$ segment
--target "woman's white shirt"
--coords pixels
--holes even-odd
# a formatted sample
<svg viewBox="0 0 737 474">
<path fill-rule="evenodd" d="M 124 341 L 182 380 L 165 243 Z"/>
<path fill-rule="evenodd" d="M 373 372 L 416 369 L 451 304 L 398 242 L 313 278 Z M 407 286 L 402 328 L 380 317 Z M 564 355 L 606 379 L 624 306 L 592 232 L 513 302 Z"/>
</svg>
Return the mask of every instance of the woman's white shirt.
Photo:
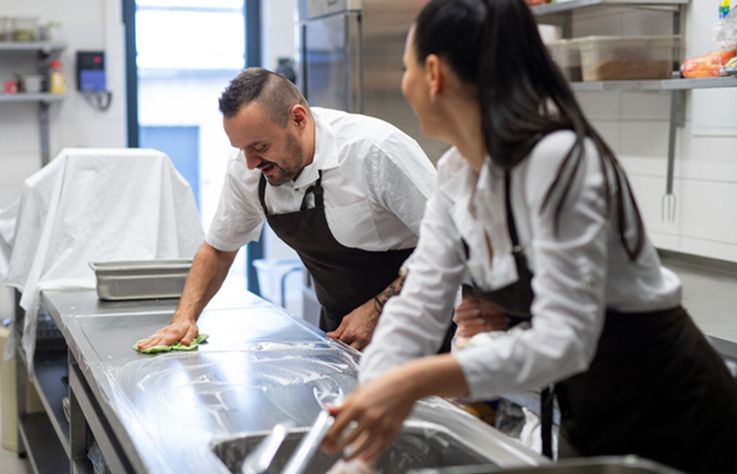
<svg viewBox="0 0 737 474">
<path fill-rule="evenodd" d="M 676 307 L 681 301 L 681 283 L 673 273 L 662 267 L 654 247 L 646 238 L 642 252 L 635 262 L 630 261 L 621 243 L 615 218 L 610 220 L 604 192 L 604 175 L 594 143 L 587 139 L 580 168 L 573 175 L 559 215 L 557 233 L 554 224 L 555 205 L 540 208 L 544 198 L 576 136 L 571 131 L 559 131 L 542 139 L 529 156 L 511 171 L 511 201 L 518 237 L 533 276 L 532 328 L 511 333 L 489 344 L 467 348 L 454 354 L 465 375 L 473 398 L 482 398 L 520 390 L 536 389 L 586 369 L 593 358 L 603 323 L 605 307 L 624 312 L 644 312 Z M 362 381 L 413 358 L 434 353 L 439 347 L 452 314 L 456 290 L 467 271 L 480 290 L 495 290 L 518 280 L 506 219 L 504 171 L 492 168 L 488 158 L 480 173 L 475 173 L 455 147 L 438 162 L 438 188 L 428 203 L 421 227 L 419 243 L 409 265 L 409 274 L 401 294 L 387 303 L 371 343 L 363 355 L 360 374 Z M 633 207 L 626 205 L 626 216 L 633 217 Z M 633 226 L 627 236 L 634 243 Z M 552 199 L 562 196 L 560 188 Z M 485 233 L 493 247 L 487 247 Z M 470 253 L 464 252 L 464 240 Z"/>
</svg>

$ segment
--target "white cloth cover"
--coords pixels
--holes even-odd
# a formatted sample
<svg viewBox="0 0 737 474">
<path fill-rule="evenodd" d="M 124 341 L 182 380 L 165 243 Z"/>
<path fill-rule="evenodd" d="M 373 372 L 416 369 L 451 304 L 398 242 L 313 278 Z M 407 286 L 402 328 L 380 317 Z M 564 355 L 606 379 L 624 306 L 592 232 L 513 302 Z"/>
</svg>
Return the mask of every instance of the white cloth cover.
<svg viewBox="0 0 737 474">
<path fill-rule="evenodd" d="M 7 275 L 10 256 L 12 248 L 11 245 L 13 237 L 19 204 L 17 200 L 15 202 L 5 209 L 0 210 L 0 277 L 4 280 Z"/>
<path fill-rule="evenodd" d="M 26 312 L 22 344 L 28 361 L 32 361 L 35 348 L 35 337 L 41 291 L 47 289 L 78 288 L 95 288 L 96 281 L 88 262 L 169 258 L 192 258 L 205 237 L 190 187 L 163 152 L 149 149 L 64 149 L 51 163 L 27 179 L 24 185 L 17 217 L 6 283 L 22 292 L 21 305 Z"/>
</svg>

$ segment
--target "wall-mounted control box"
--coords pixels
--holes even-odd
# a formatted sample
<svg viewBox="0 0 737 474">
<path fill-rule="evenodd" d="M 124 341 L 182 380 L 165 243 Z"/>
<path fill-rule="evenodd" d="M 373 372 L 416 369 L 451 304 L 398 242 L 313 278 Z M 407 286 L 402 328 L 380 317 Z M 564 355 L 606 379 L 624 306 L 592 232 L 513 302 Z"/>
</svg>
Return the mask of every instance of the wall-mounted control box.
<svg viewBox="0 0 737 474">
<path fill-rule="evenodd" d="M 77 89 L 82 92 L 101 92 L 107 90 L 105 70 L 105 56 L 103 51 L 77 51 L 76 56 Z"/>
</svg>

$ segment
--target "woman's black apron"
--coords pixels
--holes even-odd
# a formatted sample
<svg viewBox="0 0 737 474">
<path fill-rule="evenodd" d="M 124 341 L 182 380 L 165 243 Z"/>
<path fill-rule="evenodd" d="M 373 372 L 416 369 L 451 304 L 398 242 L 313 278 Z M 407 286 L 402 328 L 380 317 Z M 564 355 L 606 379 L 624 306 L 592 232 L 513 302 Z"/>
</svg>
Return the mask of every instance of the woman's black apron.
<svg viewBox="0 0 737 474">
<path fill-rule="evenodd" d="M 295 250 L 314 280 L 316 295 L 322 307 L 320 319 L 320 328 L 326 332 L 334 330 L 338 327 L 343 317 L 354 309 L 377 295 L 398 277 L 400 268 L 415 248 L 398 250 L 376 251 L 368 251 L 344 246 L 335 239 L 327 224 L 323 199 L 323 189 L 321 185 L 322 171 L 320 171 L 318 180 L 307 189 L 299 211 L 282 214 L 270 214 L 266 208 L 265 199 L 266 180 L 262 174 L 259 184 L 259 198 L 269 225 L 278 236 L 289 246 Z M 307 209 L 307 199 L 310 193 L 314 194 L 315 207 Z M 350 226 L 350 221 L 344 224 Z"/>
<path fill-rule="evenodd" d="M 603 329 L 593 361 L 587 371 L 556 383 L 554 388 L 561 414 L 561 433 L 582 456 L 635 454 L 692 473 L 737 473 L 737 385 L 720 357 L 697 328 L 685 310 L 679 306 L 668 310 L 643 313 L 623 313 L 607 309 Z M 472 290 L 500 307 L 515 321 L 532 317 L 530 309 L 533 297 L 532 276 L 519 242 L 510 202 L 510 178 L 507 172 L 505 186 L 508 227 L 519 280 L 501 289 L 488 292 Z M 550 389 L 544 389 L 541 398 L 543 450 L 549 456 L 552 450 L 550 435 L 553 399 Z"/>
</svg>

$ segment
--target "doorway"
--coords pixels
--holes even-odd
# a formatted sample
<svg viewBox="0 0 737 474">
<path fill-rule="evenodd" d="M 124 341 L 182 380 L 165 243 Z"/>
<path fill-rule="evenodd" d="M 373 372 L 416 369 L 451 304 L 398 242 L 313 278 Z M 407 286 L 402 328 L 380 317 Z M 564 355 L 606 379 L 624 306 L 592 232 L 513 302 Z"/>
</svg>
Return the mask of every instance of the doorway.
<svg viewBox="0 0 737 474">
<path fill-rule="evenodd" d="M 260 64 L 260 0 L 123 0 L 126 34 L 128 122 L 128 146 L 133 147 L 148 147 L 160 149 L 168 154 L 177 169 L 188 181 L 194 193 L 204 228 L 208 228 L 216 210 L 228 159 L 234 152 L 223 131 L 217 99 L 230 80 L 246 66 Z M 234 286 L 258 292 L 257 280 L 250 261 L 261 256 L 261 244 L 248 245 L 248 251 L 240 251 L 233 265 L 228 280 L 235 280 Z"/>
</svg>

